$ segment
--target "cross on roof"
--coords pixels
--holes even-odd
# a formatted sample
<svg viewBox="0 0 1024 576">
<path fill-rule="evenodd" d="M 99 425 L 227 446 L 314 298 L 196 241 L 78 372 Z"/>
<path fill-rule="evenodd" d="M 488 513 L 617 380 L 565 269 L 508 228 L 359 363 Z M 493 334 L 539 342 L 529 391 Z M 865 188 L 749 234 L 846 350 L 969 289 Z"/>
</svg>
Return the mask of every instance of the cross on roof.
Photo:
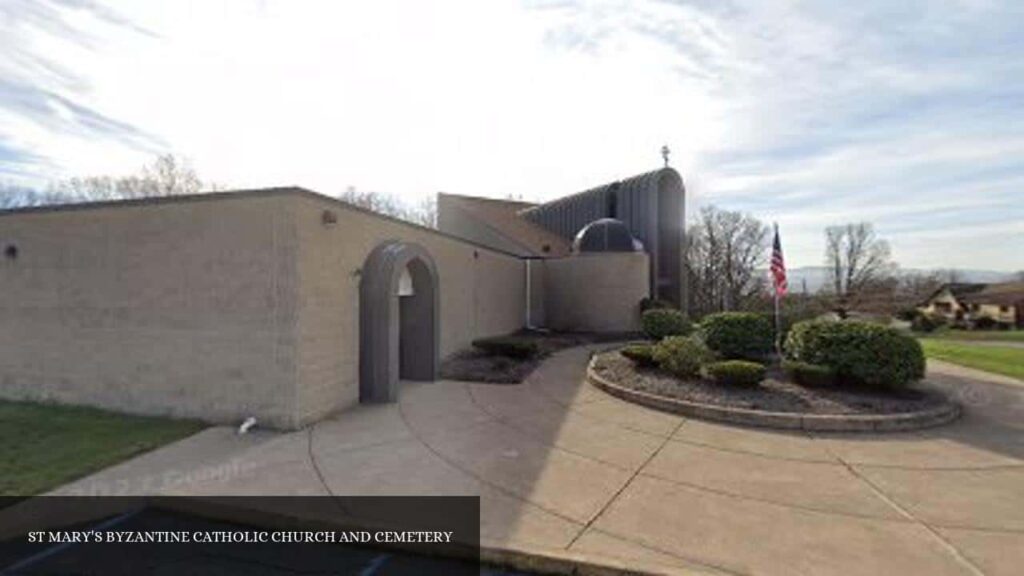
<svg viewBox="0 0 1024 576">
<path fill-rule="evenodd" d="M 665 167 L 668 167 L 669 163 L 669 156 L 671 152 L 667 144 L 662 146 L 661 150 L 661 154 L 663 158 Z"/>
</svg>

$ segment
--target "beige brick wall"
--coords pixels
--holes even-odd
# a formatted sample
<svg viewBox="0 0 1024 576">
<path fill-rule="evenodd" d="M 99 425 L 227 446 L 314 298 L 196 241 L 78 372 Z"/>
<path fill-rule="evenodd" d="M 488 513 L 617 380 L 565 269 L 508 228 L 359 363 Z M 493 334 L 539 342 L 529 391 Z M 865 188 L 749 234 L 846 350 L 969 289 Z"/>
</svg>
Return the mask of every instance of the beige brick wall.
<svg viewBox="0 0 1024 576">
<path fill-rule="evenodd" d="M 442 358 L 469 345 L 474 338 L 511 332 L 523 327 L 525 316 L 525 263 L 518 258 L 461 241 L 427 229 L 377 217 L 327 199 L 304 195 L 293 198 L 300 250 L 298 265 L 300 290 L 298 312 L 299 421 L 308 422 L 358 402 L 359 322 L 359 271 L 370 251 L 381 242 L 391 239 L 419 243 L 432 255 L 437 266 L 440 285 L 440 351 Z M 322 224 L 322 214 L 326 209 L 336 214 L 337 222 L 329 226 Z"/>
<path fill-rule="evenodd" d="M 649 257 L 645 252 L 630 253 L 586 253 L 565 258 L 545 260 L 545 284 L 544 296 L 547 325 L 554 330 L 609 332 L 622 332 L 639 330 L 639 301 L 649 295 Z"/>
<path fill-rule="evenodd" d="M 0 246 L 17 245 L 17 259 L 0 258 L 0 397 L 93 405 L 128 412 L 202 418 L 215 421 L 237 421 L 250 414 L 273 426 L 295 425 L 295 232 L 288 197 L 278 194 L 219 196 L 182 201 L 150 202 L 0 214 Z"/>
<path fill-rule="evenodd" d="M 9 244 L 18 246 L 18 258 L 0 260 L 0 397 L 92 405 L 126 412 L 198 418 L 231 423 L 253 414 L 265 425 L 290 429 L 358 402 L 359 270 L 371 249 L 388 238 L 420 243 L 435 257 L 440 279 L 440 347 L 442 357 L 469 345 L 473 338 L 518 330 L 524 324 L 525 274 L 523 260 L 425 229 L 371 215 L 307 192 L 284 191 L 0 214 L 0 251 Z M 324 227 L 320 218 L 325 209 L 337 214 L 336 224 Z"/>
</svg>

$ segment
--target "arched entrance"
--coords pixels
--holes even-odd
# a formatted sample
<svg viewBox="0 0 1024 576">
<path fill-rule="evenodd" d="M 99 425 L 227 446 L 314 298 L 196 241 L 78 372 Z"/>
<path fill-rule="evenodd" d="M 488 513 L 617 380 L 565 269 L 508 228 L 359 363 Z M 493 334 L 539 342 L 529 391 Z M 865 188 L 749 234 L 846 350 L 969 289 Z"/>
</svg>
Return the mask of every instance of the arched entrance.
<svg viewBox="0 0 1024 576">
<path fill-rule="evenodd" d="M 393 402 L 397 400 L 399 379 L 435 381 L 439 363 L 439 289 L 436 265 L 428 252 L 419 244 L 396 241 L 383 242 L 371 251 L 362 268 L 360 291 L 360 401 L 364 403 Z"/>
</svg>

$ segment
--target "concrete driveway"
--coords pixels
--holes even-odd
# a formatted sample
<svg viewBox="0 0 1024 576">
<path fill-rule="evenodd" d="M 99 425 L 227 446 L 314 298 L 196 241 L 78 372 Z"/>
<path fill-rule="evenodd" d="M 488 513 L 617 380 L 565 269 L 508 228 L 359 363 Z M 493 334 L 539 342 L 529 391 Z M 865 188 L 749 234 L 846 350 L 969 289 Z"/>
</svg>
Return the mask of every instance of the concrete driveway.
<svg viewBox="0 0 1024 576">
<path fill-rule="evenodd" d="M 221 426 L 64 487 L 60 493 L 197 494 L 480 494 L 482 510 L 481 528 L 484 546 L 666 573 L 1016 575 L 1024 564 L 1024 383 L 933 365 L 930 379 L 960 397 L 967 410 L 956 424 L 930 431 L 872 436 L 783 433 L 712 424 L 661 413 L 611 398 L 581 380 L 590 349 L 578 348 L 553 356 L 523 385 L 494 385 L 447 382 L 404 385 L 399 404 L 359 407 L 301 432 L 257 432 L 241 437 Z"/>
</svg>

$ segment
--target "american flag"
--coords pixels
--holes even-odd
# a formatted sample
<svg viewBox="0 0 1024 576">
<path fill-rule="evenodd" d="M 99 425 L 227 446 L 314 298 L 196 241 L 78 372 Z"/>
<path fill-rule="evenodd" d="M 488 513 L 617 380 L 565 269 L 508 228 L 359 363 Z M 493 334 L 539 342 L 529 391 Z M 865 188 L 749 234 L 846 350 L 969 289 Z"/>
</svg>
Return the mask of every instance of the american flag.
<svg viewBox="0 0 1024 576">
<path fill-rule="evenodd" d="M 774 227 L 774 235 L 773 248 L 770 269 L 772 275 L 774 288 L 776 295 L 780 297 L 786 294 L 788 286 L 787 282 L 785 265 L 783 255 L 779 233 L 777 223 Z"/>
</svg>

